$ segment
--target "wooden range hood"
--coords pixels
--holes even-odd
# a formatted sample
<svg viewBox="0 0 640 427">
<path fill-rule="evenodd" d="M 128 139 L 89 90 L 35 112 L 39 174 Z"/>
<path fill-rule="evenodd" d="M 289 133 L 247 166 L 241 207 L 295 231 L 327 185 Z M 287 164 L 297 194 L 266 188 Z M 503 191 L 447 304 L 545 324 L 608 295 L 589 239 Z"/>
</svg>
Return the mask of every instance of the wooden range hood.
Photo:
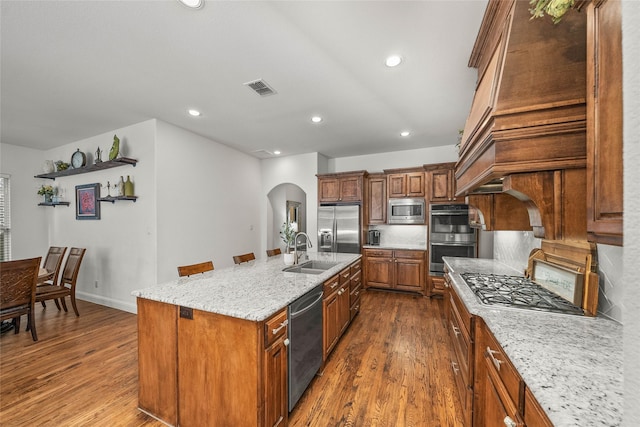
<svg viewBox="0 0 640 427">
<path fill-rule="evenodd" d="M 535 236 L 549 239 L 586 238 L 586 74 L 586 14 L 571 9 L 557 26 L 548 19 L 531 20 L 528 0 L 497 1 L 490 0 L 468 66 L 478 68 L 478 81 L 472 107 L 466 123 L 455 174 L 458 196 L 484 192 L 483 185 L 492 185 L 490 192 L 502 191 L 521 201 L 528 214 L 530 225 L 524 229 L 533 229 Z M 509 211 L 496 214 L 509 215 Z"/>
</svg>

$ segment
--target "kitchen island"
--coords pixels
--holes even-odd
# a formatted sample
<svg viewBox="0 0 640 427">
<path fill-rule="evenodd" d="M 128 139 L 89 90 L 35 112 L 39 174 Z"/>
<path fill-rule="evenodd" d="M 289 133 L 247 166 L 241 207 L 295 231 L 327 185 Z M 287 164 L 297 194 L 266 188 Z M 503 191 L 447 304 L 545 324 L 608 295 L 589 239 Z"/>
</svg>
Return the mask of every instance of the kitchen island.
<svg viewBox="0 0 640 427">
<path fill-rule="evenodd" d="M 621 425 L 623 406 L 623 374 L 622 325 L 603 317 L 587 317 L 514 308 L 501 308 L 481 303 L 460 275 L 465 272 L 523 276 L 520 272 L 494 260 L 444 257 L 452 287 L 472 315 L 480 317 L 489 329 L 553 425 L 558 427 L 613 426 Z"/>
<path fill-rule="evenodd" d="M 360 258 L 360 254 L 309 253 L 309 259 L 337 264 L 318 275 L 284 272 L 282 255 L 179 279 L 154 287 L 133 291 L 138 303 L 139 383 L 139 409 L 170 425 L 193 426 L 220 425 L 249 426 L 286 425 L 287 379 L 287 305 L 329 279 Z"/>
</svg>

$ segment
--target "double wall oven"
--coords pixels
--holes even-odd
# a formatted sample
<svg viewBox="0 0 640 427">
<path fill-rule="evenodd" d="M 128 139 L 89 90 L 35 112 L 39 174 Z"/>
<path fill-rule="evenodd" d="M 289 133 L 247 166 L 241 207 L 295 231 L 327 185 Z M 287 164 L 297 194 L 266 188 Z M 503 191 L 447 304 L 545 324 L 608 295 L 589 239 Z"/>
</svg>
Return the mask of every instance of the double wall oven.
<svg viewBox="0 0 640 427">
<path fill-rule="evenodd" d="M 468 205 L 460 204 L 430 204 L 429 238 L 430 246 L 430 268 L 429 274 L 432 276 L 444 276 L 444 267 L 443 256 L 452 257 L 464 257 L 475 258 L 477 255 L 477 246 L 476 231 L 469 226 L 469 214 Z"/>
</svg>

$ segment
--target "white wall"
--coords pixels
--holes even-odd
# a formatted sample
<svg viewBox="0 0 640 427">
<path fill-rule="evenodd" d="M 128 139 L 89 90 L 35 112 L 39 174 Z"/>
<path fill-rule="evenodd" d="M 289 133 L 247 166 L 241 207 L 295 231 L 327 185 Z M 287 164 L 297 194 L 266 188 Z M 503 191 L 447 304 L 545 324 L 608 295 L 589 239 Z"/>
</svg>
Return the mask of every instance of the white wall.
<svg viewBox="0 0 640 427">
<path fill-rule="evenodd" d="M 258 258 L 264 253 L 262 230 L 266 230 L 261 209 L 265 202 L 261 189 L 260 160 L 165 122 L 157 121 L 156 156 L 158 251 L 157 282 L 161 283 L 174 279 L 177 275 L 176 266 L 212 260 L 216 269 L 233 265 L 232 256 L 253 251 Z"/>
<path fill-rule="evenodd" d="M 328 160 L 328 172 L 340 172 L 360 170 L 366 170 L 369 172 L 380 172 L 385 169 L 389 169 L 413 167 L 419 167 L 425 164 L 430 164 L 450 162 L 456 162 L 458 156 L 455 145 L 443 146 L 412 150 L 397 151 L 385 153 L 357 156 L 337 158 Z"/>
<path fill-rule="evenodd" d="M 309 251 L 317 251 L 317 178 L 318 168 L 322 161 L 321 156 L 317 153 L 309 153 L 307 154 L 261 160 L 262 178 L 262 192 L 260 213 L 262 229 L 267 230 L 267 221 L 269 217 L 266 210 L 271 209 L 267 196 L 272 189 L 283 183 L 293 183 L 300 187 L 306 194 L 307 232 L 313 242 L 313 248 Z M 262 240 L 262 251 L 267 249 L 267 233 L 263 233 Z"/>
<path fill-rule="evenodd" d="M 41 173 L 44 157 L 42 151 L 1 143 L 0 148 L 0 173 L 10 175 L 11 232 L 12 246 L 12 259 L 30 258 L 40 256 L 45 257 L 49 242 L 49 232 L 47 220 L 48 216 L 54 208 L 36 206 L 43 198 L 36 194 L 39 187 L 47 182 L 34 179 L 34 175 Z"/>
<path fill-rule="evenodd" d="M 44 152 L 42 159 L 63 160 L 68 162 L 72 153 L 79 149 L 86 153 L 94 153 L 99 146 L 105 153 L 102 160 L 106 160 L 115 134 L 120 138 L 120 147 L 123 154 L 139 161 L 136 167 L 125 166 L 72 176 L 57 178 L 54 184 L 64 191 L 66 200 L 72 203 L 69 207 L 46 208 L 49 231 L 49 244 L 70 247 L 85 247 L 87 251 L 82 263 L 76 289 L 78 298 L 129 311 L 135 313 L 135 298 L 129 294 L 133 290 L 156 284 L 156 268 L 155 173 L 154 156 L 155 120 L 144 122 L 78 141 Z M 103 187 L 100 194 L 107 195 L 107 180 L 112 184 L 122 176 L 131 177 L 138 200 L 133 202 L 100 203 L 101 220 L 75 220 L 75 185 L 100 183 Z M 40 180 L 31 180 L 38 185 Z"/>
</svg>

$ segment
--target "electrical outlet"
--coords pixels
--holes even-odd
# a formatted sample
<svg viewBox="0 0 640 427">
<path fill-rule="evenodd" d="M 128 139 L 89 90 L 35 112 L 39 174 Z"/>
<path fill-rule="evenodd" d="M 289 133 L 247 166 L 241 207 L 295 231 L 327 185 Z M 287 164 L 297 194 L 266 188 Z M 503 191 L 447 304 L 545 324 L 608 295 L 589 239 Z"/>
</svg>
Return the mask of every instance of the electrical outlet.
<svg viewBox="0 0 640 427">
<path fill-rule="evenodd" d="M 95 280 L 95 288 L 98 288 L 98 280 Z"/>
</svg>

